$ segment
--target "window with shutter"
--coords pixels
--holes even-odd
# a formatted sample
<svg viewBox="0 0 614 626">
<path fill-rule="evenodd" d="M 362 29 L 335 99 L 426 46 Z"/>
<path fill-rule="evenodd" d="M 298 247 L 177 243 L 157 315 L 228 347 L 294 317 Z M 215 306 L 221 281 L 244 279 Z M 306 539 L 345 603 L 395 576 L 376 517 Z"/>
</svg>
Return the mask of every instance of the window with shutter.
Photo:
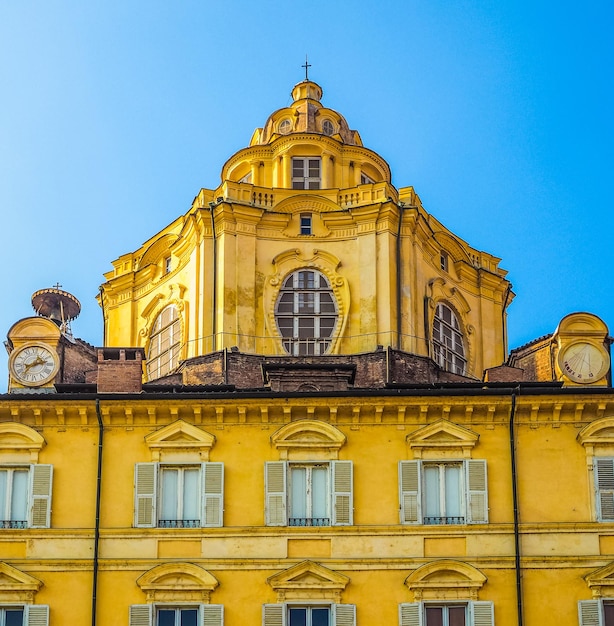
<svg viewBox="0 0 614 626">
<path fill-rule="evenodd" d="M 24 607 L 25 615 L 25 622 L 26 626 L 48 626 L 49 622 L 49 606 L 45 605 L 28 605 Z M 7 622 L 6 626 L 10 626 L 10 623 Z M 16 622 L 16 624 L 21 624 L 21 622 Z"/>
<path fill-rule="evenodd" d="M 202 464 L 182 465 L 178 464 L 138 463 L 135 468 L 135 518 L 134 523 L 136 527 L 186 528 L 223 526 L 223 463 L 207 462 Z"/>
<path fill-rule="evenodd" d="M 46 464 L 35 464 L 37 465 L 0 467 L 0 528 L 50 528 L 50 522 L 53 466 Z"/>
<path fill-rule="evenodd" d="M 355 626 L 356 622 L 355 613 L 355 604 L 301 605 L 302 604 L 268 604 L 263 606 L 263 626 Z"/>
<path fill-rule="evenodd" d="M 494 626 L 494 606 L 492 602 L 480 601 L 468 602 L 428 603 L 421 602 L 411 603 L 406 603 L 399 605 L 399 626 Z"/>
<path fill-rule="evenodd" d="M 203 604 L 188 606 L 174 606 L 170 604 L 134 605 L 130 607 L 130 615 L 129 626 L 223 626 L 223 606 Z"/>
<path fill-rule="evenodd" d="M 447 524 L 488 523 L 487 479 L 486 460 L 441 461 L 417 461 L 400 461 L 399 466 L 400 519 L 402 524 Z"/>
<path fill-rule="evenodd" d="M 265 487 L 266 495 L 265 516 L 267 525 L 312 526 L 349 525 L 353 524 L 352 461 L 332 461 L 323 463 L 303 463 L 269 462 L 265 463 Z"/>
<path fill-rule="evenodd" d="M 614 459 L 610 458 L 597 458 L 594 463 L 597 496 L 596 500 L 597 508 L 597 517 L 599 521 L 614 521 Z"/>
</svg>

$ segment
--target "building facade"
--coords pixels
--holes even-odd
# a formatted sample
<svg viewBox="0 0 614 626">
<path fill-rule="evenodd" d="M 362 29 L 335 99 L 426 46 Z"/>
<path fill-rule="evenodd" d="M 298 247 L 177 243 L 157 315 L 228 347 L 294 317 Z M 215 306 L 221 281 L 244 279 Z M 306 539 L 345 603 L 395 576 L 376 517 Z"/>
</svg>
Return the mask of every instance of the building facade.
<svg viewBox="0 0 614 626">
<path fill-rule="evenodd" d="M 366 147 L 342 115 L 322 105 L 322 88 L 307 79 L 292 89 L 292 104 L 273 113 L 246 146 L 224 164 L 219 188 L 200 190 L 190 210 L 134 251 L 115 260 L 98 295 L 104 318 L 104 347 L 95 347 L 73 336 L 69 324 L 80 312 L 76 298 L 56 287 L 33 294 L 34 316 L 18 320 L 8 332 L 9 390 L 0 400 L 0 626 L 92 623 L 101 626 L 497 626 L 540 624 L 614 625 L 614 399 L 611 386 L 609 330 L 599 318 L 586 312 L 568 314 L 551 334 L 507 353 L 506 315 L 514 294 L 497 257 L 472 248 L 426 212 L 412 187 L 395 189 L 385 159 Z"/>
</svg>

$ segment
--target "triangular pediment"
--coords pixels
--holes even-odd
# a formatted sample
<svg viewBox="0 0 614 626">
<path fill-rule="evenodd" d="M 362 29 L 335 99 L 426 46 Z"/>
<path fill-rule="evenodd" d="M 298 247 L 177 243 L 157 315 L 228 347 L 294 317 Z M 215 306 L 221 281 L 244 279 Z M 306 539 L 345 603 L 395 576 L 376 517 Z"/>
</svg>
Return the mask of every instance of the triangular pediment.
<svg viewBox="0 0 614 626">
<path fill-rule="evenodd" d="M 208 458 L 208 453 L 215 443 L 216 439 L 215 436 L 183 420 L 178 420 L 150 434 L 145 437 L 146 443 L 152 452 L 153 456 L 158 456 L 164 452 L 199 452 L 203 458 Z"/>
<path fill-rule="evenodd" d="M 471 450 L 477 443 L 479 438 L 478 434 L 470 430 L 446 420 L 442 419 L 434 423 L 419 429 L 407 436 L 407 443 L 414 452 L 414 455 L 418 458 L 422 455 L 422 451 L 429 450 L 447 450 L 455 453 L 462 452 L 464 456 L 468 456 Z"/>
<path fill-rule="evenodd" d="M 12 592 L 17 594 L 24 592 L 36 593 L 43 585 L 41 581 L 29 575 L 6 563 L 0 562 L 0 597 L 6 597 L 8 593 Z"/>
<path fill-rule="evenodd" d="M 312 561 L 304 561 L 272 576 L 267 581 L 272 588 L 277 591 L 302 590 L 335 590 L 340 592 L 346 587 L 349 582 L 349 578 Z"/>
<path fill-rule="evenodd" d="M 592 590 L 594 597 L 600 597 L 604 596 L 609 597 L 614 593 L 614 562 L 611 563 L 588 574 L 584 578 L 588 586 Z"/>
</svg>

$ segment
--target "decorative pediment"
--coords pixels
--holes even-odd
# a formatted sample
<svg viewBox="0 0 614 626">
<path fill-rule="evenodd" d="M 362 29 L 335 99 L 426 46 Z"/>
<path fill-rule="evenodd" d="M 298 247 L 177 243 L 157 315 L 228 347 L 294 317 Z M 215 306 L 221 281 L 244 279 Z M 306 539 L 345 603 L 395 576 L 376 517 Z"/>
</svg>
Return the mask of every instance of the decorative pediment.
<svg viewBox="0 0 614 626">
<path fill-rule="evenodd" d="M 479 591 L 487 580 L 486 576 L 474 567 L 466 563 L 452 560 L 441 560 L 426 564 L 413 571 L 405 580 L 405 584 L 414 594 L 415 601 L 440 599 L 444 600 L 465 599 L 477 600 Z"/>
<path fill-rule="evenodd" d="M 208 603 L 211 592 L 216 589 L 219 584 L 218 580 L 206 570 L 192 563 L 180 562 L 174 562 L 159 565 L 151 569 L 137 579 L 137 584 L 147 595 L 147 602 L 192 601 Z"/>
<path fill-rule="evenodd" d="M 0 603 L 11 603 L 16 602 L 34 603 L 34 597 L 43 584 L 41 581 L 3 562 L 0 562 Z"/>
<path fill-rule="evenodd" d="M 145 441 L 151 452 L 152 461 L 171 461 L 190 460 L 190 456 L 199 455 L 201 460 L 208 461 L 210 451 L 216 440 L 215 436 L 183 420 L 178 420 L 146 436 Z"/>
<path fill-rule="evenodd" d="M 614 416 L 609 416 L 597 420 L 590 423 L 586 426 L 578 433 L 577 438 L 578 442 L 586 448 L 598 446 L 614 446 Z"/>
<path fill-rule="evenodd" d="M 4 461 L 12 460 L 37 464 L 40 450 L 47 444 L 40 433 L 28 426 L 17 422 L 6 422 L 0 424 L 0 458 Z"/>
<path fill-rule="evenodd" d="M 461 292 L 453 285 L 446 282 L 443 278 L 438 277 L 429 281 L 428 285 L 429 295 L 429 305 L 433 310 L 439 301 L 445 301 L 453 305 L 460 317 L 459 321 L 460 323 L 471 310 L 469 303 Z"/>
<path fill-rule="evenodd" d="M 598 569 L 585 576 L 584 579 L 591 590 L 594 598 L 607 597 L 613 597 L 614 593 L 614 561 L 608 565 Z"/>
<path fill-rule="evenodd" d="M 271 442 L 279 451 L 281 460 L 320 459 L 336 460 L 338 456 L 338 451 L 346 442 L 346 436 L 337 428 L 328 423 L 312 420 L 300 420 L 283 426 L 271 436 Z"/>
<path fill-rule="evenodd" d="M 306 560 L 268 578 L 267 583 L 278 593 L 278 602 L 297 599 L 318 599 L 340 602 L 342 592 L 350 581 L 348 577 L 312 561 Z"/>
<path fill-rule="evenodd" d="M 159 262 L 164 257 L 169 255 L 169 251 L 179 238 L 178 235 L 172 234 L 167 234 L 156 239 L 153 244 L 149 246 L 142 256 L 138 263 L 139 268 L 145 267 L 146 265 Z"/>
<path fill-rule="evenodd" d="M 406 439 L 408 445 L 417 459 L 427 456 L 440 457 L 451 457 L 461 455 L 465 458 L 470 458 L 472 450 L 478 442 L 479 435 L 470 430 L 455 424 L 447 420 L 442 419 L 417 430 L 408 435 Z"/>
</svg>

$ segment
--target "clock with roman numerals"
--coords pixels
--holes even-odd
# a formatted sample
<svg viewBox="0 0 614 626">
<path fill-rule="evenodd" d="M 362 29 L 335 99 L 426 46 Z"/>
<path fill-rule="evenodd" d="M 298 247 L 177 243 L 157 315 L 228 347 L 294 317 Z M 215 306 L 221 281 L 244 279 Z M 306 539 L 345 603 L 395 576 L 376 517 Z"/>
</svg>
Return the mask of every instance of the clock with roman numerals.
<svg viewBox="0 0 614 626">
<path fill-rule="evenodd" d="M 14 379 L 21 384 L 30 387 L 35 387 L 42 386 L 50 382 L 55 376 L 59 368 L 59 359 L 57 353 L 53 349 L 46 345 L 41 343 L 31 343 L 23 346 L 13 352 L 10 357 L 9 362 L 10 371 Z"/>
</svg>

